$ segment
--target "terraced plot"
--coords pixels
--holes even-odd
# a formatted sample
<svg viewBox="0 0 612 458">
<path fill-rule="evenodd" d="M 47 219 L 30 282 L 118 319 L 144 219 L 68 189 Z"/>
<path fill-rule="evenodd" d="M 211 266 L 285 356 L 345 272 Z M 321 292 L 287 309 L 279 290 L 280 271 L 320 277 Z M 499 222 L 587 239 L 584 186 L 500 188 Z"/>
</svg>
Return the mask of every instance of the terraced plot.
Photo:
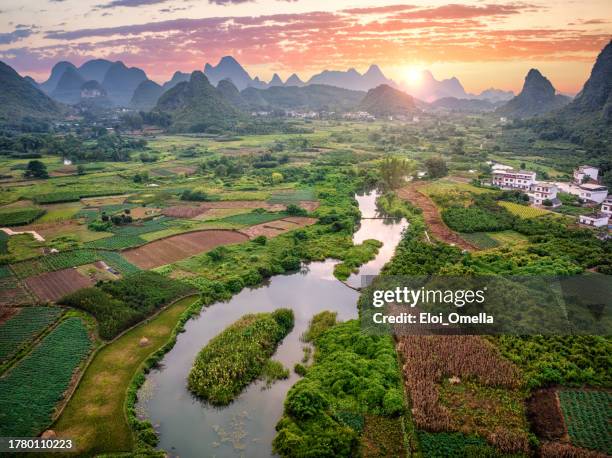
<svg viewBox="0 0 612 458">
<path fill-rule="evenodd" d="M 191 256 L 214 248 L 218 246 L 236 243 L 240 243 L 248 240 L 248 236 L 237 231 L 225 230 L 201 230 L 178 235 L 155 241 L 143 246 L 123 252 L 123 256 L 131 263 L 142 269 L 149 269 L 172 263 Z"/>
<path fill-rule="evenodd" d="M 63 309 L 56 307 L 26 307 L 18 310 L 16 314 L 10 317 L 7 321 L 0 325 L 0 363 L 8 359 L 16 353 L 19 349 L 53 323 L 62 314 Z"/>
<path fill-rule="evenodd" d="M 91 348 L 91 340 L 81 318 L 71 317 L 62 322 L 47 336 L 43 339 L 33 351 L 8 372 L 6 376 L 0 379 L 0 436 L 15 436 L 28 437 L 37 435 L 49 426 L 56 406 L 68 388 L 74 372 L 89 352 Z"/>
<path fill-rule="evenodd" d="M 55 301 L 68 294 L 82 288 L 92 286 L 94 283 L 90 278 L 79 273 L 77 269 L 73 268 L 68 268 L 62 270 L 47 272 L 37 276 L 27 278 L 25 281 L 28 286 L 38 297 L 42 302 Z"/>
</svg>

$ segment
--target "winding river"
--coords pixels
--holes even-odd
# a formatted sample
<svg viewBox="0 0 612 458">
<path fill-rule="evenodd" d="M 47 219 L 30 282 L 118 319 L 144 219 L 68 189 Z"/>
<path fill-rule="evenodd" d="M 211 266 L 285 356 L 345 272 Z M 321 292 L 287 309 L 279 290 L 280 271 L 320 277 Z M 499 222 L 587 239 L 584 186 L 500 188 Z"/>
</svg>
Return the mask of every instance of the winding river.
<svg viewBox="0 0 612 458">
<path fill-rule="evenodd" d="M 200 457 L 272 456 L 271 444 L 275 434 L 275 426 L 282 413 L 284 400 L 289 389 L 300 378 L 291 370 L 303 357 L 303 343 L 300 339 L 313 315 L 326 310 L 336 311 L 340 321 L 357 318 L 358 292 L 333 277 L 334 260 L 305 264 L 299 272 L 275 276 L 260 287 L 244 290 L 225 303 L 216 303 L 204 309 L 200 315 L 186 323 L 185 332 L 179 335 L 175 346 L 163 359 L 159 368 L 151 371 L 139 393 L 138 414 L 152 422 L 160 436 L 160 447 L 171 455 L 183 458 Z M 186 388 L 186 379 L 196 355 L 208 341 L 245 314 L 271 311 L 283 307 L 293 308 L 295 317 L 295 328 L 282 342 L 273 358 L 281 362 L 292 371 L 288 380 L 278 381 L 268 388 L 260 381 L 253 383 L 229 406 L 221 408 L 210 406 L 194 398 Z M 363 218 L 354 238 L 355 244 L 374 237 L 384 243 L 376 258 L 361 267 L 359 274 L 352 275 L 346 283 L 353 287 L 361 287 L 361 275 L 376 275 L 392 255 L 407 222 L 387 219 L 368 219 L 377 217 L 375 202 L 377 193 L 371 192 L 356 196 Z"/>
</svg>

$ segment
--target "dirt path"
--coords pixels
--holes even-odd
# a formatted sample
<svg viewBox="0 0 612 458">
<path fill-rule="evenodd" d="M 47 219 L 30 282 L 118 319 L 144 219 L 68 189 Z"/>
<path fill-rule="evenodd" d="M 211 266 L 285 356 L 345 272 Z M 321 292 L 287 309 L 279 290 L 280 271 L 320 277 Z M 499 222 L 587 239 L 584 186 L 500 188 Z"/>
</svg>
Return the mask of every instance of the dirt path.
<svg viewBox="0 0 612 458">
<path fill-rule="evenodd" d="M 431 199 L 417 189 L 425 183 L 423 182 L 414 182 L 403 188 L 398 191 L 398 196 L 403 199 L 408 201 L 414 205 L 420 207 L 423 211 L 423 216 L 428 228 L 429 235 L 441 241 L 449 244 L 453 244 L 464 250 L 473 251 L 478 250 L 476 247 L 460 237 L 458 234 L 453 231 L 444 223 L 436 206 Z"/>
</svg>

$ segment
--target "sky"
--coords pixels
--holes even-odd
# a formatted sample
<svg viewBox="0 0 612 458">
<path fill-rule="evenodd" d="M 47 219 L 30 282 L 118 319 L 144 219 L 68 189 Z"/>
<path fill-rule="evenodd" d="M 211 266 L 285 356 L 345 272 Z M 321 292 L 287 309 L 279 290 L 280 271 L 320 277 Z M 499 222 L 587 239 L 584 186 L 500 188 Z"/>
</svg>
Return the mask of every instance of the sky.
<svg viewBox="0 0 612 458">
<path fill-rule="evenodd" d="M 324 69 L 365 71 L 370 64 L 377 63 L 386 75 L 399 83 L 412 80 L 417 72 L 429 68 L 437 79 L 456 76 L 468 91 L 476 93 L 491 87 L 519 92 L 528 69 L 537 67 L 560 92 L 573 94 L 580 90 L 598 53 L 612 37 L 612 0 L 501 1 L 387 0 L 3 0 L 0 4 L 0 59 L 22 73 L 44 82 L 55 62 L 66 59 L 77 65 L 92 58 L 106 58 L 142 68 L 150 78 L 163 83 L 177 70 L 188 72 L 203 68 L 206 62 L 216 64 L 223 55 L 233 55 L 252 75 L 268 81 L 275 71 L 284 79 L 295 71 L 304 80 Z"/>
</svg>

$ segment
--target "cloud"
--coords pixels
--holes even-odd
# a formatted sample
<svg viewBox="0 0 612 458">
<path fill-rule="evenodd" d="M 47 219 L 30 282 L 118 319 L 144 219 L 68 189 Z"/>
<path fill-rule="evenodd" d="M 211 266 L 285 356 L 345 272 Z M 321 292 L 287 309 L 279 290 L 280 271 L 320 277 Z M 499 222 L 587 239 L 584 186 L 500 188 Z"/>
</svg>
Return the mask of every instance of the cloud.
<svg viewBox="0 0 612 458">
<path fill-rule="evenodd" d="M 135 7 L 151 5 L 162 3 L 164 3 L 169 0 L 112 0 L 111 2 L 103 4 L 96 5 L 96 8 L 101 9 L 106 9 L 120 7 Z"/>
<path fill-rule="evenodd" d="M 529 3 L 514 3 L 469 5 L 451 4 L 429 7 L 396 5 L 349 9 L 333 12 L 312 11 L 305 13 L 170 19 L 137 24 L 69 30 L 45 31 L 46 46 L 0 50 L 0 57 L 29 73 L 46 71 L 58 60 L 68 59 L 77 64 L 91 58 L 102 57 L 112 60 L 123 60 L 131 65 L 141 67 L 153 75 L 168 75 L 177 70 L 187 71 L 202 67 L 205 62 L 215 63 L 223 55 L 233 55 L 244 65 L 264 65 L 275 62 L 275 70 L 304 71 L 367 65 L 374 63 L 397 66 L 413 61 L 432 62 L 462 62 L 556 60 L 570 59 L 587 61 L 609 41 L 609 31 L 594 31 L 586 26 L 527 29 L 516 28 L 516 16 L 533 13 L 537 8 Z M 162 13 L 174 11 L 169 5 L 163 5 Z"/>
<path fill-rule="evenodd" d="M 33 33 L 33 29 L 20 24 L 16 28 L 13 32 L 4 33 L 0 33 L 0 44 L 8 44 L 16 42 L 28 37 Z"/>
</svg>

